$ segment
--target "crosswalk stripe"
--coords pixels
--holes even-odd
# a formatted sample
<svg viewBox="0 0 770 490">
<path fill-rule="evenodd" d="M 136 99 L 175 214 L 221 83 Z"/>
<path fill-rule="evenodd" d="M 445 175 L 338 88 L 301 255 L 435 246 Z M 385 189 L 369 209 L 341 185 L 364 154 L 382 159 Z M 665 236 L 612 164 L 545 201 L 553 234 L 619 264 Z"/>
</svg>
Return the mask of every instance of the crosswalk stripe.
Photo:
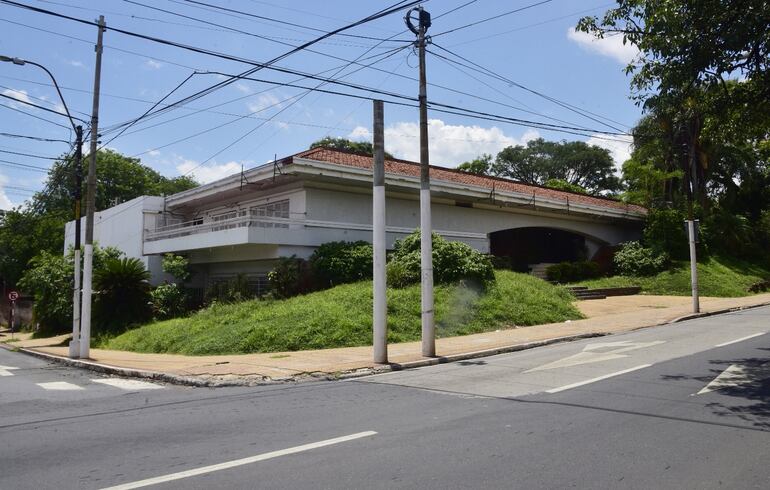
<svg viewBox="0 0 770 490">
<path fill-rule="evenodd" d="M 0 376 L 13 376 L 13 373 L 9 372 L 12 370 L 17 370 L 20 368 L 9 366 L 0 365 Z"/>
<path fill-rule="evenodd" d="M 65 382 L 46 382 L 42 383 L 36 383 L 36 385 L 44 389 L 49 390 L 61 391 L 76 390 L 83 390 L 84 388 L 80 386 L 71 383 Z"/>
<path fill-rule="evenodd" d="M 160 389 L 164 387 L 154 383 L 130 379 L 112 378 L 101 378 L 99 379 L 91 379 L 92 382 L 106 385 L 125 390 L 143 390 Z"/>
</svg>

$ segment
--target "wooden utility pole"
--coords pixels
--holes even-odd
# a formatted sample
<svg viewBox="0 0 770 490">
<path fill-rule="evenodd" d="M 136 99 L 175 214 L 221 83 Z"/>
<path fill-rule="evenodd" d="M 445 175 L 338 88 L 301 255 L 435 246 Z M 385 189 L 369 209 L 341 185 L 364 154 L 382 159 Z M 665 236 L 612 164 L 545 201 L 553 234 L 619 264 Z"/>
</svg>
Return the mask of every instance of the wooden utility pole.
<svg viewBox="0 0 770 490">
<path fill-rule="evenodd" d="M 93 236 L 96 190 L 96 165 L 98 138 L 98 121 L 101 67 L 103 44 L 103 34 L 106 29 L 106 24 L 103 16 L 99 16 L 99 23 L 97 42 L 95 49 L 96 56 L 91 124 L 90 155 L 87 182 L 86 205 L 87 212 L 86 223 L 85 246 L 83 280 L 83 288 L 80 353 L 80 358 L 88 358 L 90 354 L 90 342 L 93 280 Z"/>
</svg>

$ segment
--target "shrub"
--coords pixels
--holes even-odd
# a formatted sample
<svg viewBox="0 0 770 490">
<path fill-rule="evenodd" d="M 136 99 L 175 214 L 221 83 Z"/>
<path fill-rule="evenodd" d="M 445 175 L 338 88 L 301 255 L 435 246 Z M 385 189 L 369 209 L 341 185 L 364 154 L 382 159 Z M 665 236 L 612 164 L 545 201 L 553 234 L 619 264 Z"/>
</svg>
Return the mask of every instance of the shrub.
<svg viewBox="0 0 770 490">
<path fill-rule="evenodd" d="M 209 286 L 204 295 L 204 301 L 209 304 L 214 303 L 234 303 L 251 299 L 255 296 L 248 284 L 247 277 L 243 274 L 239 274 L 230 279 L 215 282 Z"/>
<path fill-rule="evenodd" d="M 162 263 L 162 270 L 171 275 L 179 282 L 184 283 L 190 278 L 189 261 L 184 256 L 176 255 L 172 253 L 168 253 L 163 256 Z"/>
<path fill-rule="evenodd" d="M 95 298 L 94 303 L 94 333 L 115 332 L 122 330 L 131 325 L 147 321 L 151 316 L 149 273 L 139 259 L 133 258 L 110 258 L 105 261 L 102 267 L 94 273 Z"/>
<path fill-rule="evenodd" d="M 267 275 L 271 285 L 271 296 L 275 298 L 287 298 L 306 293 L 311 290 L 310 279 L 307 267 L 307 263 L 303 260 L 294 256 L 280 258 L 276 267 Z"/>
<path fill-rule="evenodd" d="M 681 211 L 673 209 L 654 209 L 649 211 L 646 224 L 644 231 L 644 241 L 645 245 L 657 253 L 664 253 L 676 259 L 685 259 L 689 257 L 689 243 L 684 224 L 685 216 Z"/>
<path fill-rule="evenodd" d="M 620 249 L 615 253 L 614 260 L 615 267 L 618 272 L 623 275 L 634 276 L 645 276 L 652 275 L 665 269 L 670 260 L 667 254 L 663 253 L 657 253 L 650 248 L 643 247 L 639 242 L 633 241 L 622 244 Z"/>
<path fill-rule="evenodd" d="M 494 271 L 491 260 L 488 256 L 461 242 L 448 241 L 434 232 L 432 238 L 433 278 L 435 283 L 451 283 L 462 279 L 472 281 L 482 285 L 489 281 L 494 280 Z M 395 287 L 400 287 L 419 282 L 421 277 L 420 256 L 420 232 L 418 230 L 401 240 L 397 240 L 387 268 L 388 282 Z"/>
<path fill-rule="evenodd" d="M 166 283 L 158 286 L 151 291 L 150 295 L 152 307 L 153 317 L 160 320 L 172 318 L 185 315 L 187 312 L 187 293 L 182 286 L 172 283 Z"/>
<path fill-rule="evenodd" d="M 600 269 L 598 263 L 590 261 L 579 261 L 575 262 L 563 262 L 549 266 L 546 270 L 547 279 L 552 282 L 563 283 L 561 284 L 595 278 L 600 275 Z"/>
<path fill-rule="evenodd" d="M 319 286 L 323 288 L 372 278 L 373 269 L 373 252 L 372 245 L 364 241 L 349 242 L 343 241 L 323 243 L 311 256 L 309 260 L 310 266 Z"/>
</svg>

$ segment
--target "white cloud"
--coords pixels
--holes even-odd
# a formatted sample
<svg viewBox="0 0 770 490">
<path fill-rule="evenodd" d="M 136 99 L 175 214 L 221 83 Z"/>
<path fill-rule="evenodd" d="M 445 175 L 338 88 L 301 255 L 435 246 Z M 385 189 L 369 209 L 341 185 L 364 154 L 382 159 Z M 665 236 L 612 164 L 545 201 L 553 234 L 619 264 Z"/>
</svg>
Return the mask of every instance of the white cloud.
<svg viewBox="0 0 770 490">
<path fill-rule="evenodd" d="M 249 110 L 254 113 L 260 112 L 269 108 L 276 107 L 282 107 L 281 100 L 274 95 L 269 93 L 259 95 L 256 101 L 252 101 L 247 103 L 246 105 Z"/>
<path fill-rule="evenodd" d="M 616 136 L 610 137 L 594 135 L 585 142 L 590 145 L 595 145 L 609 150 L 616 165 L 617 170 L 620 171 L 624 162 L 630 158 L 632 149 L 632 136 Z"/>
<path fill-rule="evenodd" d="M 523 144 L 540 136 L 536 130 L 528 130 L 519 138 L 507 135 L 497 127 L 486 128 L 478 126 L 450 125 L 439 119 L 429 119 L 429 147 L 431 164 L 448 167 L 455 167 L 461 163 L 475 158 L 483 153 L 496 154 L 505 147 Z M 399 158 L 415 161 L 419 161 L 419 125 L 413 122 L 399 122 L 385 128 L 385 146 L 388 152 Z M 358 140 L 371 140 L 370 129 L 359 125 L 347 137 Z"/>
<path fill-rule="evenodd" d="M 244 94 L 249 94 L 253 93 L 250 87 L 249 86 L 239 82 L 234 85 L 236 89 Z"/>
<path fill-rule="evenodd" d="M 204 184 L 241 172 L 241 164 L 233 161 L 222 164 L 214 164 L 216 163 L 201 165 L 197 161 L 185 159 L 179 159 L 182 161 L 176 165 L 176 169 L 183 175 L 189 174 L 197 181 Z"/>
<path fill-rule="evenodd" d="M 639 54 L 639 50 L 631 43 L 623 43 L 623 37 L 620 35 L 609 36 L 599 39 L 588 33 L 577 31 L 573 28 L 569 28 L 567 32 L 568 39 L 574 42 L 586 50 L 595 52 L 604 56 L 612 58 L 624 65 L 631 63 Z"/>
<path fill-rule="evenodd" d="M 158 150 L 150 150 L 148 153 L 148 155 L 155 157 L 160 155 L 162 153 Z"/>
<path fill-rule="evenodd" d="M 2 94 L 20 101 L 28 103 L 32 103 L 32 102 L 28 95 L 27 91 L 23 90 L 5 89 Z M 10 101 L 10 106 L 15 108 L 19 108 L 20 106 Z"/>
<path fill-rule="evenodd" d="M 163 64 L 157 61 L 152 59 L 149 59 L 145 61 L 145 66 L 151 69 L 159 69 L 163 67 Z"/>
<path fill-rule="evenodd" d="M 67 63 L 68 64 L 74 67 L 76 67 L 81 68 L 85 66 L 83 62 L 76 60 L 68 60 Z"/>
<path fill-rule="evenodd" d="M 3 188 L 4 185 L 7 184 L 8 180 L 6 176 L 0 173 L 0 210 L 8 210 L 14 207 L 13 203 L 11 201 L 6 194 Z"/>
</svg>

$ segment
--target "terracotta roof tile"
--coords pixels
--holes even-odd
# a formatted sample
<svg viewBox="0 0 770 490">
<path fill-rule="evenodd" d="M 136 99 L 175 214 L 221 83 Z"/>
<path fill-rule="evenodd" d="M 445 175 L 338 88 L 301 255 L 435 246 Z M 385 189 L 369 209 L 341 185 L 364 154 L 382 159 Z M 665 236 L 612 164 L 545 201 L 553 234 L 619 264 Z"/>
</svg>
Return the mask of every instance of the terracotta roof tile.
<svg viewBox="0 0 770 490">
<path fill-rule="evenodd" d="M 519 182 L 501 178 L 476 175 L 436 166 L 430 166 L 430 176 L 432 180 L 460 183 L 492 189 L 507 191 L 518 193 L 525 195 L 570 202 L 621 210 L 637 214 L 647 214 L 647 209 L 641 206 L 631 204 L 627 204 L 617 200 L 563 191 Z M 371 156 L 327 148 L 314 148 L 294 155 L 290 158 L 296 157 L 336 164 L 367 169 L 371 169 L 373 162 Z M 419 163 L 395 159 L 386 159 L 385 164 L 386 173 L 419 177 L 420 173 Z"/>
</svg>

